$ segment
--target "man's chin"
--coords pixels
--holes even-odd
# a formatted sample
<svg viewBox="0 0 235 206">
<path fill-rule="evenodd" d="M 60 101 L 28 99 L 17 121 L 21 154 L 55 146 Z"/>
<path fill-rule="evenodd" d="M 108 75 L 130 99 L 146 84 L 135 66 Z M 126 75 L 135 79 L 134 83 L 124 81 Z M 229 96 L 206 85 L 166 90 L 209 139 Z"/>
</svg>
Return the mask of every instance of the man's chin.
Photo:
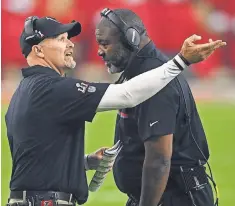
<svg viewBox="0 0 235 206">
<path fill-rule="evenodd" d="M 114 65 L 110 65 L 112 66 L 107 67 L 108 71 L 108 73 L 113 74 L 122 72 L 124 70 L 122 68 L 116 67 Z"/>
<path fill-rule="evenodd" d="M 70 69 L 70 70 L 75 68 L 76 66 L 76 62 L 75 61 L 71 62 L 68 63 L 67 61 L 65 65 L 66 67 L 66 69 Z"/>
</svg>

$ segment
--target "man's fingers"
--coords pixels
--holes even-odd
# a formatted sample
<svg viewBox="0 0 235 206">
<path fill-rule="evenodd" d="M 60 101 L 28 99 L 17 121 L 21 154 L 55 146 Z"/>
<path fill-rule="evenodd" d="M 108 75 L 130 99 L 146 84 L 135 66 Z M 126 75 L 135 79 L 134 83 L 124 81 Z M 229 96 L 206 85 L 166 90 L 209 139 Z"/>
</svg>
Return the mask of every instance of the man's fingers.
<svg viewBox="0 0 235 206">
<path fill-rule="evenodd" d="M 227 44 L 227 43 L 222 41 L 220 42 L 215 43 L 213 42 L 212 44 L 213 44 L 212 46 L 213 50 L 215 50 L 221 47 L 226 46 Z M 214 43 L 214 44 L 213 43 Z"/>
<path fill-rule="evenodd" d="M 220 48 L 221 47 L 227 45 L 227 43 L 222 41 L 223 40 L 219 40 L 211 43 L 213 45 L 211 46 L 215 48 L 214 49 Z"/>
<path fill-rule="evenodd" d="M 109 149 L 109 147 L 103 147 L 99 149 L 95 152 L 103 152 L 107 149 Z"/>
<path fill-rule="evenodd" d="M 228 44 L 225 42 L 221 42 L 221 43 L 216 45 L 215 48 L 216 49 L 220 48 L 221 47 L 226 46 Z"/>
<path fill-rule="evenodd" d="M 208 42 L 210 43 L 202 44 L 202 45 L 201 49 L 204 50 L 212 49 L 212 51 L 215 47 L 216 46 L 221 44 L 222 42 L 222 40 L 215 40 L 217 41 Z"/>
<path fill-rule="evenodd" d="M 224 42 L 221 40 L 215 40 L 217 41 L 213 41 L 209 43 L 198 45 L 200 49 L 200 50 L 204 51 L 208 50 L 212 50 L 211 51 L 219 48 L 226 45 L 226 42 Z"/>
<path fill-rule="evenodd" d="M 214 53 L 215 50 L 226 45 L 226 42 L 224 42 L 220 40 L 214 42 L 211 40 L 208 41 L 212 41 L 211 42 L 205 45 L 202 45 L 202 48 L 201 48 L 203 59 L 205 59 L 209 57 L 212 53 Z"/>
<path fill-rule="evenodd" d="M 109 147 L 101 147 L 100 150 L 104 150 L 109 149 Z"/>
</svg>

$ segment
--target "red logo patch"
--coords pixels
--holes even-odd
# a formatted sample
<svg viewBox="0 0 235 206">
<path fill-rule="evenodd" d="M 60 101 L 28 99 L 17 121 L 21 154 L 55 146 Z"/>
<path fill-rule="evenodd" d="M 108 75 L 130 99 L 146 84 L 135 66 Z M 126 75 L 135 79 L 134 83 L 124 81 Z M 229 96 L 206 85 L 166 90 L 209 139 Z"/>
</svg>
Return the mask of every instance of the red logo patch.
<svg viewBox="0 0 235 206">
<path fill-rule="evenodd" d="M 53 206 L 53 201 L 52 200 L 49 200 L 45 201 L 41 201 L 41 206 Z"/>
</svg>

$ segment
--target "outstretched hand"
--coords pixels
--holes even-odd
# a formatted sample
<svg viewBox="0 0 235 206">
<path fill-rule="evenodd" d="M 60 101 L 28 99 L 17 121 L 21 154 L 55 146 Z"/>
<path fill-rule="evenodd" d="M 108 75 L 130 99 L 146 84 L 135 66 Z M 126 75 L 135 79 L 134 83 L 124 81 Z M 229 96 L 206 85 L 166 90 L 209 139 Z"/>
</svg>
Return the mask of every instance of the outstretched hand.
<svg viewBox="0 0 235 206">
<path fill-rule="evenodd" d="M 210 38 L 208 43 L 200 44 L 195 44 L 195 42 L 202 39 L 202 37 L 197 35 L 192 35 L 184 41 L 183 45 L 180 52 L 185 59 L 191 64 L 200 62 L 206 59 L 212 54 L 214 53 L 216 49 L 220 48 L 226 45 L 226 42 L 221 41 L 223 40 L 218 40 L 214 41 L 211 39 Z"/>
</svg>

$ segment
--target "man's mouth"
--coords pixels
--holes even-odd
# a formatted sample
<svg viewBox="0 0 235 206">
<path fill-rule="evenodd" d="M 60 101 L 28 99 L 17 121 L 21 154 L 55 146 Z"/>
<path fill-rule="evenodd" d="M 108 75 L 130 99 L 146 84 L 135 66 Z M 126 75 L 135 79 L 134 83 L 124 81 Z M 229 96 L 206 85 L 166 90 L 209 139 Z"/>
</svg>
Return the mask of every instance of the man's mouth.
<svg viewBox="0 0 235 206">
<path fill-rule="evenodd" d="M 73 53 L 74 52 L 67 52 L 65 55 L 65 56 L 72 57 Z"/>
<path fill-rule="evenodd" d="M 106 67 L 111 67 L 111 63 L 106 61 L 105 62 Z"/>
</svg>

